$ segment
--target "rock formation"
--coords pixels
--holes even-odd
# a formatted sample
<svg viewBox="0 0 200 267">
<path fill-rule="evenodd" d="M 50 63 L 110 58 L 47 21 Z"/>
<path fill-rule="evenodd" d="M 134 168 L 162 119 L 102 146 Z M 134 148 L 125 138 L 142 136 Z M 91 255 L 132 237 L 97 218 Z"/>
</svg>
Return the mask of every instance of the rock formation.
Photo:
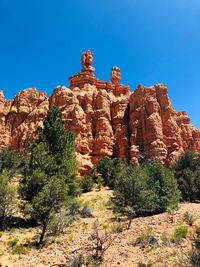
<svg viewBox="0 0 200 267">
<path fill-rule="evenodd" d="M 70 77 L 69 78 L 69 88 L 62 86 L 56 87 L 51 96 L 47 98 L 45 93 L 40 93 L 35 89 L 27 89 L 17 94 L 13 100 L 5 100 L 2 91 L 0 91 L 0 148 L 11 144 L 17 149 L 22 150 L 26 145 L 36 137 L 36 130 L 38 125 L 42 125 L 48 109 L 54 105 L 58 107 L 61 112 L 65 121 L 65 126 L 67 131 L 71 131 L 75 134 L 77 145 L 76 151 L 78 160 L 80 163 L 80 170 L 81 174 L 88 173 L 92 166 L 97 163 L 99 159 L 105 156 L 111 157 L 116 156 L 122 157 L 124 155 L 128 161 L 133 161 L 142 162 L 149 159 L 154 159 L 161 160 L 167 167 L 179 155 L 188 149 L 200 152 L 200 133 L 194 126 L 190 125 L 190 120 L 185 111 L 176 112 L 170 102 L 166 86 L 162 84 L 158 84 L 151 87 L 147 87 L 140 85 L 131 93 L 130 88 L 119 83 L 121 76 L 119 67 L 113 67 L 111 73 L 111 82 L 105 82 L 97 79 L 93 73 L 94 69 L 92 66 L 93 55 L 89 50 L 81 55 L 81 59 L 82 71 Z"/>
</svg>

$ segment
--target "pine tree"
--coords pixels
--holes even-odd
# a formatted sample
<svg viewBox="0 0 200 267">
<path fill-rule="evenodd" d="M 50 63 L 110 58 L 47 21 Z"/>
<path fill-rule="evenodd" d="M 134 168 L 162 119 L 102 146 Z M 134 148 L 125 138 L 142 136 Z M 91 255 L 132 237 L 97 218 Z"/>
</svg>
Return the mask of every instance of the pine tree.
<svg viewBox="0 0 200 267">
<path fill-rule="evenodd" d="M 40 239 L 40 244 L 42 243 L 48 225 L 54 214 L 62 208 L 67 206 L 69 200 L 79 193 L 79 187 L 76 175 L 77 169 L 77 165 L 75 153 L 75 147 L 74 136 L 71 132 L 65 133 L 64 122 L 58 109 L 54 106 L 51 110 L 48 111 L 44 122 L 44 128 L 38 127 L 38 139 L 30 145 L 30 158 L 29 162 L 25 162 L 22 173 L 23 177 L 20 182 L 19 192 L 23 200 L 25 200 L 24 212 L 29 214 L 33 218 L 41 222 L 42 226 L 42 231 Z"/>
</svg>

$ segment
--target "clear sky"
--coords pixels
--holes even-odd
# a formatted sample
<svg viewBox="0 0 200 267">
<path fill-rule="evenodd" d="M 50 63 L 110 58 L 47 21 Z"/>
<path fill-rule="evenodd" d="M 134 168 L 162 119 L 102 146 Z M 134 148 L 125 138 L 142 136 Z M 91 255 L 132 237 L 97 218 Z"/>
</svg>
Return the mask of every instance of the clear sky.
<svg viewBox="0 0 200 267">
<path fill-rule="evenodd" d="M 96 77 L 103 80 L 109 80 L 112 65 L 121 68 L 122 83 L 130 86 L 132 92 L 139 83 L 148 86 L 163 82 L 167 85 L 170 99 L 176 110 L 186 110 L 191 119 L 191 123 L 200 129 L 200 18 L 200 0 L 16 0 L 0 0 L 0 88 L 4 93 L 6 99 L 12 99 L 19 90 L 36 87 L 40 91 L 45 91 L 49 97 L 57 85 L 68 86 L 68 77 L 81 70 L 80 61 L 81 53 L 89 49 L 94 53 L 93 65 Z"/>
</svg>

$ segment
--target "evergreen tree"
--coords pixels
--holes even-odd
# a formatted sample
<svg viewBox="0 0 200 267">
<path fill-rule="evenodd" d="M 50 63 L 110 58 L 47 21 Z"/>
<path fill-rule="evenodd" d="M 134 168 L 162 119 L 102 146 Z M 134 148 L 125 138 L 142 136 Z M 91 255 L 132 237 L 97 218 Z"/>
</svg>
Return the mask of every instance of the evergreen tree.
<svg viewBox="0 0 200 267">
<path fill-rule="evenodd" d="M 200 200 L 200 154 L 187 150 L 186 152 L 179 157 L 177 159 L 171 166 L 171 168 L 174 173 L 176 179 L 177 179 L 182 196 L 182 200 L 184 201 L 188 201 L 192 202 L 193 201 Z"/>
<path fill-rule="evenodd" d="M 14 150 L 12 146 L 9 146 L 1 150 L 0 155 L 0 172 L 6 171 L 10 179 L 11 178 L 16 174 L 16 173 L 19 168 L 20 164 L 20 162 L 17 151 Z"/>
<path fill-rule="evenodd" d="M 9 184 L 9 176 L 6 171 L 2 171 L 4 172 L 0 174 L 0 227 L 4 227 L 5 225 L 6 219 L 7 219 L 11 216 L 15 205 L 16 195 L 16 190 L 14 186 Z"/>
<path fill-rule="evenodd" d="M 123 168 L 125 163 L 125 159 L 123 157 L 122 159 L 118 158 L 111 159 L 107 157 L 105 157 L 100 160 L 99 161 L 96 167 L 97 172 L 100 174 L 104 181 L 104 184 L 108 186 L 112 189 L 114 189 L 115 185 L 116 180 L 117 181 L 119 173 Z"/>
<path fill-rule="evenodd" d="M 137 215 L 145 215 L 154 214 L 166 211 L 167 207 L 176 207 L 179 201 L 180 194 L 176 180 L 173 174 L 170 170 L 166 168 L 159 162 L 155 162 L 147 163 L 141 167 L 140 167 L 135 164 L 125 164 L 123 169 L 119 172 L 118 177 L 115 183 L 114 195 L 113 204 L 116 211 L 126 212 L 127 209 L 135 211 Z"/>
<path fill-rule="evenodd" d="M 54 214 L 62 208 L 67 206 L 69 199 L 74 197 L 80 192 L 78 182 L 76 175 L 77 169 L 77 161 L 76 163 L 74 136 L 71 132 L 66 133 L 64 127 L 64 121 L 62 120 L 61 113 L 54 107 L 48 111 L 44 123 L 44 128 L 38 127 L 38 139 L 30 145 L 30 158 L 28 162 L 24 159 L 24 167 L 22 171 L 23 177 L 20 182 L 19 192 L 26 204 L 24 208 L 24 212 L 29 214 L 33 218 L 41 222 L 42 226 L 42 231 L 40 239 L 40 243 L 42 243 L 48 225 Z"/>
</svg>

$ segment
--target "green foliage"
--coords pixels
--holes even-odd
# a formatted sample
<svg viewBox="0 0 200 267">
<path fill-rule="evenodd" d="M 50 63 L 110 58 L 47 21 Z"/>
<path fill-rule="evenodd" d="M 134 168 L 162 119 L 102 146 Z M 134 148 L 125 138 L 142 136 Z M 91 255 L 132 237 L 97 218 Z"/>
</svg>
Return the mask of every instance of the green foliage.
<svg viewBox="0 0 200 267">
<path fill-rule="evenodd" d="M 19 240 L 16 238 L 12 240 L 9 240 L 7 243 L 7 244 L 9 247 L 13 247 L 17 244 Z"/>
<path fill-rule="evenodd" d="M 185 238 L 186 238 L 188 229 L 186 226 L 182 225 L 178 226 L 175 230 L 171 240 L 173 243 L 179 244 L 182 239 Z"/>
<path fill-rule="evenodd" d="M 183 214 L 183 221 L 184 221 L 190 226 L 192 226 L 194 222 L 195 222 L 197 218 L 193 215 L 191 214 L 187 211 Z"/>
<path fill-rule="evenodd" d="M 166 245 L 170 243 L 170 237 L 168 236 L 166 232 L 162 233 L 162 235 L 160 237 L 161 240 L 164 245 Z"/>
<path fill-rule="evenodd" d="M 158 247 L 159 245 L 157 238 L 153 232 L 152 228 L 148 228 L 143 232 L 142 232 L 140 236 L 137 237 L 135 241 L 133 241 L 133 244 L 134 246 L 139 245 L 144 248 L 147 247 Z"/>
<path fill-rule="evenodd" d="M 3 233 L 1 231 L 0 234 L 0 238 L 1 238 Z"/>
<path fill-rule="evenodd" d="M 116 181 L 115 180 L 114 198 L 112 201 L 114 205 L 114 211 L 121 212 L 119 211 L 124 212 L 126 207 L 128 206 L 132 208 L 134 208 L 136 204 L 137 198 L 136 198 L 139 193 L 139 182 L 142 178 L 141 172 L 140 168 L 135 165 L 137 164 L 132 164 L 130 165 L 126 164 L 122 170 L 118 173 L 118 177 Z"/>
<path fill-rule="evenodd" d="M 193 201 L 200 200 L 200 154 L 198 154 L 194 152 L 188 150 L 183 154 L 171 165 L 171 169 L 173 170 L 176 180 L 177 179 L 182 196 L 182 200 L 184 201 L 188 201 L 192 202 Z"/>
<path fill-rule="evenodd" d="M 160 162 L 154 162 L 144 164 L 141 168 L 134 164 L 125 164 L 123 169 L 119 172 L 117 180 L 115 182 L 114 196 L 113 202 L 115 210 L 123 212 L 126 212 L 126 207 L 128 206 L 135 211 L 137 215 L 143 215 L 154 214 L 166 211 L 167 207 L 173 207 L 177 206 L 180 196 L 177 183 L 171 171 L 163 166 Z"/>
<path fill-rule="evenodd" d="M 123 227 L 121 223 L 120 222 L 116 222 L 112 225 L 111 226 L 111 232 L 117 234 L 117 233 L 121 233 L 123 231 Z"/>
<path fill-rule="evenodd" d="M 13 150 L 12 146 L 9 146 L 1 150 L 0 155 L 0 172 L 6 171 L 10 179 L 11 178 L 16 174 L 16 173 L 20 165 L 20 159 L 19 159 L 17 151 Z"/>
<path fill-rule="evenodd" d="M 69 203 L 68 204 L 69 214 L 73 216 L 78 214 L 80 213 L 80 209 L 82 205 L 82 202 L 79 200 L 75 199 L 71 199 Z"/>
<path fill-rule="evenodd" d="M 9 177 L 6 171 L 4 171 L 4 172 L 0 174 L 0 226 L 3 227 L 5 226 L 6 222 L 6 221 L 12 214 L 15 206 L 16 194 L 16 190 L 14 186 L 10 184 L 9 183 Z"/>
<path fill-rule="evenodd" d="M 71 132 L 65 134 L 64 123 L 62 119 L 61 114 L 55 107 L 48 111 L 44 123 L 44 129 L 38 126 L 38 139 L 30 145 L 30 157 L 28 161 L 24 156 L 22 173 L 23 177 L 20 182 L 19 191 L 21 197 L 24 201 L 25 204 L 24 209 L 24 213 L 29 215 L 34 219 L 42 223 L 42 231 L 40 239 L 40 243 L 42 243 L 44 235 L 52 218 L 54 217 L 54 214 L 58 213 L 60 209 L 66 207 L 70 199 L 77 195 L 79 192 L 79 187 L 76 175 L 77 169 L 76 170 L 77 161 L 76 163 L 74 136 Z"/>
<path fill-rule="evenodd" d="M 123 159 L 117 158 L 111 159 L 107 157 L 105 157 L 100 160 L 99 160 L 97 165 L 96 168 L 97 171 L 101 176 L 103 178 L 104 184 L 108 186 L 112 189 L 114 189 L 115 185 L 115 182 L 118 178 L 118 176 L 123 167 L 125 163 L 125 160 Z"/>
<path fill-rule="evenodd" d="M 94 182 L 92 178 L 88 175 L 84 175 L 84 176 L 81 180 L 80 184 L 83 191 L 83 192 L 87 192 L 91 191 L 94 186 Z"/>
<path fill-rule="evenodd" d="M 12 235 L 15 231 L 16 229 L 13 227 L 12 227 L 9 232 L 9 235 Z"/>
<path fill-rule="evenodd" d="M 142 185 L 141 184 L 142 189 L 138 197 L 138 210 L 150 212 L 155 213 L 160 213 L 166 211 L 168 207 L 172 208 L 176 207 L 178 203 L 180 198 L 180 194 L 176 180 L 172 172 L 168 169 L 160 162 L 156 161 L 142 165 L 142 169 L 144 181 Z"/>
<path fill-rule="evenodd" d="M 131 224 L 132 220 L 136 215 L 134 208 L 133 208 L 129 206 L 128 206 L 126 207 L 125 208 L 125 212 L 129 220 L 128 226 L 127 229 L 130 229 Z"/>
<path fill-rule="evenodd" d="M 92 213 L 94 209 L 93 210 L 93 206 L 92 208 L 87 202 L 83 205 L 83 207 L 81 211 L 81 215 L 83 218 L 92 217 L 93 217 L 93 214 Z"/>
<path fill-rule="evenodd" d="M 26 252 L 26 248 L 21 244 L 18 245 L 17 243 L 12 249 L 12 253 L 15 254 L 25 254 Z"/>
</svg>

